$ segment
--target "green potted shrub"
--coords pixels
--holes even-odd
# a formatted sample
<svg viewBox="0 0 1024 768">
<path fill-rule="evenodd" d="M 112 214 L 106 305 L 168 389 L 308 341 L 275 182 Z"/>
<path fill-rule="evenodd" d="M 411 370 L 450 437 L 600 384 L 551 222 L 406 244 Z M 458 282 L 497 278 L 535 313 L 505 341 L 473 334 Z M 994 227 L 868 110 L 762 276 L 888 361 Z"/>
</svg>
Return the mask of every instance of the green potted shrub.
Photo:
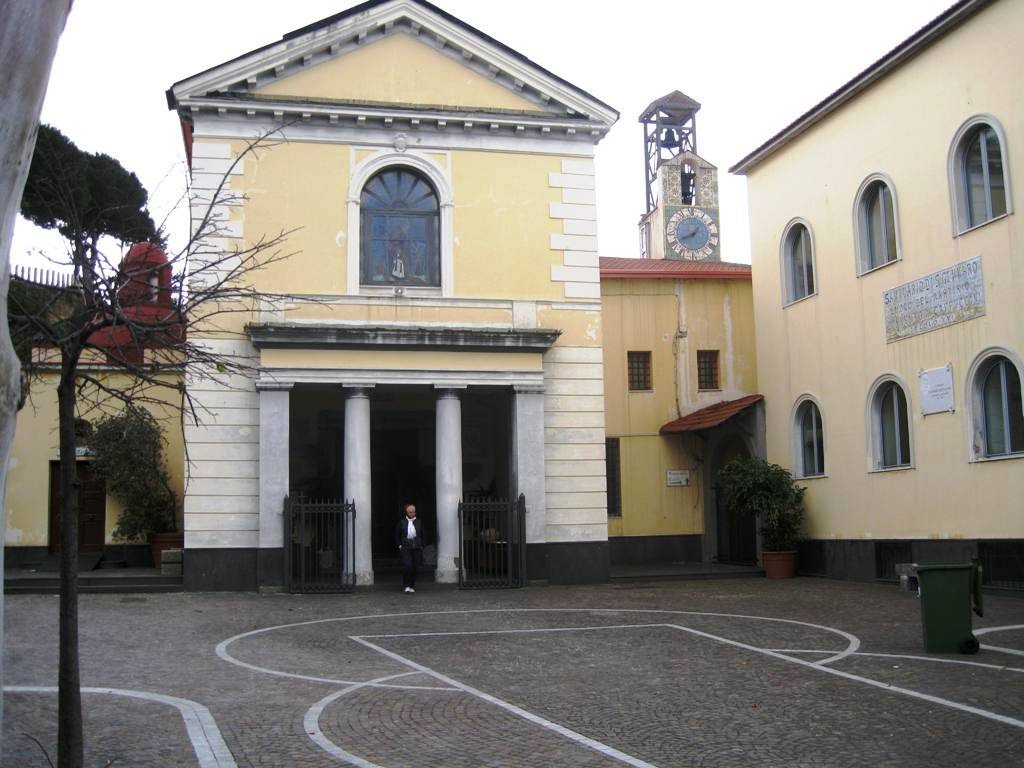
<svg viewBox="0 0 1024 768">
<path fill-rule="evenodd" d="M 746 458 L 730 461 L 720 472 L 718 478 L 718 492 L 722 504 L 740 515 L 752 517 L 759 521 L 762 540 L 762 561 L 768 578 L 784 578 L 794 576 L 796 572 L 797 547 L 802 538 L 802 528 L 804 519 L 803 498 L 806 489 L 796 484 L 790 472 L 782 467 L 758 458 Z"/>
<path fill-rule="evenodd" d="M 176 495 L 171 487 L 163 458 L 164 440 L 161 428 L 150 412 L 130 404 L 124 411 L 103 419 L 96 424 L 88 442 L 94 453 L 93 473 L 105 481 L 108 493 L 119 501 L 122 507 L 113 536 L 115 541 L 127 543 L 150 543 L 155 567 L 160 568 L 163 549 L 182 546 L 182 535 L 175 532 Z"/>
</svg>

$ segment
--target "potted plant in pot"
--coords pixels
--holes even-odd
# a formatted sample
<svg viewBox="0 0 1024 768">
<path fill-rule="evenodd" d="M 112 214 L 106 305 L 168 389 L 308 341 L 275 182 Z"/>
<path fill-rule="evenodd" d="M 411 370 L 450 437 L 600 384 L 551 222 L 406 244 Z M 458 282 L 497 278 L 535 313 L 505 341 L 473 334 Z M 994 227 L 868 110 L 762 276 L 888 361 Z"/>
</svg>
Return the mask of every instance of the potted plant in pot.
<svg viewBox="0 0 1024 768">
<path fill-rule="evenodd" d="M 164 439 L 160 425 L 149 411 L 129 404 L 125 410 L 98 422 L 90 438 L 90 445 L 95 455 L 93 473 L 105 481 L 108 493 L 119 501 L 123 507 L 112 535 L 115 541 L 150 543 L 155 567 L 160 568 L 163 549 L 182 547 L 182 534 L 175 532 L 176 495 L 171 487 L 163 459 Z"/>
<path fill-rule="evenodd" d="M 790 472 L 782 467 L 758 458 L 745 458 L 731 461 L 718 474 L 718 490 L 722 504 L 741 515 L 753 517 L 759 521 L 762 541 L 762 560 L 767 578 L 787 578 L 795 575 L 797 562 L 797 546 L 802 539 L 802 527 L 804 519 L 803 498 L 806 489 L 796 484 Z"/>
</svg>

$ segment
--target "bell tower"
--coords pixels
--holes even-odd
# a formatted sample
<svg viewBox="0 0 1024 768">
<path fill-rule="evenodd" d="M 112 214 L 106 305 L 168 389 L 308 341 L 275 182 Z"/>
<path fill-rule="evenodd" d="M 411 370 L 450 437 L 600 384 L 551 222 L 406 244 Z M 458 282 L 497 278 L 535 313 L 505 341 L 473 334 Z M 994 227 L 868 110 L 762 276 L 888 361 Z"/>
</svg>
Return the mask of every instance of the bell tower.
<svg viewBox="0 0 1024 768">
<path fill-rule="evenodd" d="M 642 258 L 660 259 L 719 260 L 718 198 L 717 169 L 696 154 L 696 115 L 701 105 L 678 90 L 650 103 L 640 116 L 644 137 L 646 211 L 639 221 Z"/>
</svg>

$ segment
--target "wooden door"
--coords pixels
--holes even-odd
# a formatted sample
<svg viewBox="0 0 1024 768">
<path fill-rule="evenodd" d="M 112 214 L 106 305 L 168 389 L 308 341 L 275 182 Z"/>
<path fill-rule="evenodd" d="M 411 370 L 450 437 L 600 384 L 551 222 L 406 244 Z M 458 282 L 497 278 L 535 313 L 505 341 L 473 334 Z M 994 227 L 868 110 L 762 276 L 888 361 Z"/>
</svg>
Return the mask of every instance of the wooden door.
<svg viewBox="0 0 1024 768">
<path fill-rule="evenodd" d="M 106 495 L 104 481 L 92 477 L 91 462 L 78 461 L 77 466 L 78 479 L 80 484 L 78 503 L 79 533 L 79 553 L 101 552 L 104 546 L 105 530 L 105 513 Z M 55 553 L 60 551 L 60 462 L 50 462 L 50 490 L 49 497 L 50 527 L 50 552 Z"/>
</svg>

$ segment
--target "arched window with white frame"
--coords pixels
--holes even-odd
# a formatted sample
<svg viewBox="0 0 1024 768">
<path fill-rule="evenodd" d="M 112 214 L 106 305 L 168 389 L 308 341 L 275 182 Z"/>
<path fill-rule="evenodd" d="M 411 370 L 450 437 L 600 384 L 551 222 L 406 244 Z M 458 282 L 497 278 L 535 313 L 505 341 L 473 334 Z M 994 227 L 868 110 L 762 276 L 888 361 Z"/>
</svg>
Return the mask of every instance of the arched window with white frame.
<svg viewBox="0 0 1024 768">
<path fill-rule="evenodd" d="M 908 468 L 913 466 L 910 404 L 905 387 L 894 376 L 886 375 L 876 380 L 869 395 L 869 440 L 871 456 L 871 466 L 874 471 Z"/>
<path fill-rule="evenodd" d="M 794 410 L 793 429 L 794 464 L 797 476 L 805 478 L 823 476 L 825 472 L 825 459 L 824 430 L 821 412 L 817 402 L 809 396 L 804 396 L 798 401 Z"/>
<path fill-rule="evenodd" d="M 397 166 L 384 169 L 369 179 L 361 192 L 360 205 L 361 224 L 360 233 L 360 285 L 440 287 L 439 206 L 437 194 L 430 182 L 413 168 Z"/>
<path fill-rule="evenodd" d="M 1018 455 L 1024 457 L 1024 404 L 1022 400 L 1021 373 L 1019 364 L 1008 350 L 990 349 L 980 355 L 971 368 L 968 385 L 971 399 L 972 447 L 972 459 L 1000 458 Z"/>
<path fill-rule="evenodd" d="M 896 261 L 900 258 L 896 198 L 892 181 L 882 174 L 873 174 L 862 183 L 855 199 L 854 212 L 855 241 L 858 274 L 864 274 Z"/>
<path fill-rule="evenodd" d="M 809 224 L 801 219 L 794 219 L 788 224 L 783 233 L 781 245 L 781 255 L 784 305 L 793 303 L 816 294 L 816 287 L 814 245 Z"/>
<path fill-rule="evenodd" d="M 1000 123 L 991 115 L 978 115 L 965 122 L 958 131 L 950 148 L 948 170 L 955 234 L 962 233 L 1012 212 L 1008 161 L 1006 153 L 1006 138 Z"/>
<path fill-rule="evenodd" d="M 382 151 L 367 157 L 353 167 L 349 180 L 347 231 L 346 283 L 349 293 L 453 296 L 455 288 L 453 260 L 453 196 L 450 175 L 447 169 L 432 159 L 409 152 Z"/>
</svg>

